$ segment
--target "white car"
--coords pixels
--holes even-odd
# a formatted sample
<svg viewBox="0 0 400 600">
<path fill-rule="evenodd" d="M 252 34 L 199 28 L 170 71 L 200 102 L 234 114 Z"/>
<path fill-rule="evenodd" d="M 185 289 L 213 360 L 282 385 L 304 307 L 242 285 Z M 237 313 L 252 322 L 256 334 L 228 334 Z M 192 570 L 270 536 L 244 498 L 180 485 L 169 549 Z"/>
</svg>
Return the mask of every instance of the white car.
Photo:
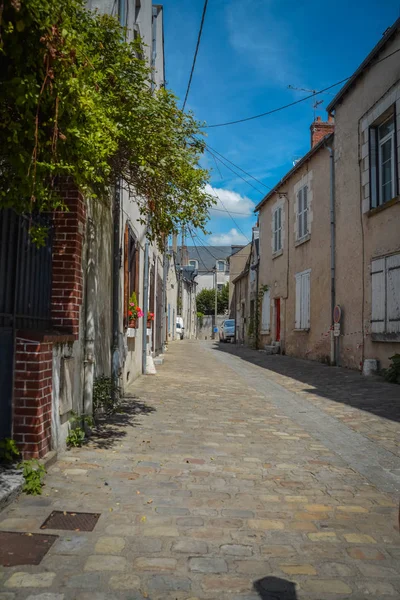
<svg viewBox="0 0 400 600">
<path fill-rule="evenodd" d="M 219 338 L 221 342 L 234 342 L 235 338 L 235 320 L 233 319 L 226 319 L 222 324 L 220 328 L 219 334 Z"/>
<path fill-rule="evenodd" d="M 176 338 L 182 340 L 184 337 L 184 328 L 183 321 L 182 317 L 177 317 L 176 320 Z"/>
</svg>

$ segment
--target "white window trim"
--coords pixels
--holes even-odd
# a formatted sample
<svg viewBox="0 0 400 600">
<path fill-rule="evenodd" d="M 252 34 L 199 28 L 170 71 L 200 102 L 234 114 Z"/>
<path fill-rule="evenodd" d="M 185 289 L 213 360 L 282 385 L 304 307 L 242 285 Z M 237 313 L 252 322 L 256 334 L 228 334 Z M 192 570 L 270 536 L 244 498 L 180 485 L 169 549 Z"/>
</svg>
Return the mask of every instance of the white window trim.
<svg viewBox="0 0 400 600">
<path fill-rule="evenodd" d="M 226 261 L 225 261 L 222 259 L 218 259 L 216 263 L 216 270 L 221 273 L 226 271 Z M 223 263 L 223 269 L 219 269 L 219 263 Z"/>
<path fill-rule="evenodd" d="M 189 265 L 187 266 L 194 266 L 197 270 L 198 268 L 198 261 L 195 259 L 189 259 Z M 196 263 L 194 265 L 190 264 L 192 263 Z"/>
<path fill-rule="evenodd" d="M 311 269 L 308 269 L 295 274 L 295 331 L 310 331 L 311 304 Z M 304 305 L 303 307 L 304 298 L 302 294 L 302 280 L 305 279 L 308 274 L 308 305 L 306 313 L 304 315 Z M 298 282 L 300 285 L 300 292 L 298 289 Z"/>
</svg>

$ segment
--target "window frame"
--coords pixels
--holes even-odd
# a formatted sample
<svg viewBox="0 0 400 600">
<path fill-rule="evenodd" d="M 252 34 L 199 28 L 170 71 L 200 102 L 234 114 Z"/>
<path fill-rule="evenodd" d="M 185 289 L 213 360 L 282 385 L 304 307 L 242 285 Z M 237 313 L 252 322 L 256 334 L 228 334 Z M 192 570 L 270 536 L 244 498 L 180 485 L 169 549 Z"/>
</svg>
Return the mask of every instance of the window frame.
<svg viewBox="0 0 400 600">
<path fill-rule="evenodd" d="M 275 208 L 273 212 L 273 249 L 274 247 L 273 253 L 275 254 L 283 250 L 282 237 L 282 215 L 283 207 L 280 205 Z M 276 216 L 279 215 L 279 217 Z"/>
<path fill-rule="evenodd" d="M 218 259 L 216 263 L 216 270 L 219 272 L 225 272 L 226 268 L 226 261 L 222 259 Z M 223 266 L 222 270 L 221 268 L 220 270 L 219 266 L 221 263 Z"/>
<path fill-rule="evenodd" d="M 297 241 L 302 240 L 309 235 L 309 221 L 308 217 L 309 207 L 308 190 L 308 186 L 309 185 L 305 184 L 298 190 L 297 195 L 297 209 L 296 213 L 297 221 L 297 226 L 296 230 L 297 236 Z"/>
<path fill-rule="evenodd" d="M 189 259 L 188 264 L 188 266 L 194 266 L 195 269 L 198 269 L 198 261 L 195 259 Z M 194 265 L 190 263 L 195 263 Z"/>
<path fill-rule="evenodd" d="M 375 209 L 385 205 L 398 196 L 398 169 L 396 117 L 395 105 L 392 105 L 389 110 L 385 111 L 369 128 L 369 162 L 370 204 L 370 210 Z M 391 197 L 386 200 L 383 199 L 382 176 L 382 146 L 390 140 L 391 156 Z M 379 136 L 379 132 L 382 126 L 386 124 L 389 120 L 393 122 L 393 130 L 387 134 L 380 141 Z"/>
</svg>

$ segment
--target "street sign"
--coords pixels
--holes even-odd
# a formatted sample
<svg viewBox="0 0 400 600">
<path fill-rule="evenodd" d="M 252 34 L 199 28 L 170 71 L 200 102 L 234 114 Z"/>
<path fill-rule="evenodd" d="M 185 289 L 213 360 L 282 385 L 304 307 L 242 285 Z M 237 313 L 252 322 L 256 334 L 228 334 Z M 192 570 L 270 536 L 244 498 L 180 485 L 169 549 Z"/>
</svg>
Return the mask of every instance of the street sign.
<svg viewBox="0 0 400 600">
<path fill-rule="evenodd" d="M 340 321 L 342 312 L 341 309 L 340 305 L 336 305 L 333 312 L 333 317 L 334 323 L 339 323 Z"/>
<path fill-rule="evenodd" d="M 340 335 L 340 323 L 336 322 L 334 324 L 334 335 L 335 337 L 339 337 Z"/>
<path fill-rule="evenodd" d="M 214 333 L 216 333 L 218 332 L 218 327 L 214 327 L 214 331 L 213 329 Z"/>
</svg>

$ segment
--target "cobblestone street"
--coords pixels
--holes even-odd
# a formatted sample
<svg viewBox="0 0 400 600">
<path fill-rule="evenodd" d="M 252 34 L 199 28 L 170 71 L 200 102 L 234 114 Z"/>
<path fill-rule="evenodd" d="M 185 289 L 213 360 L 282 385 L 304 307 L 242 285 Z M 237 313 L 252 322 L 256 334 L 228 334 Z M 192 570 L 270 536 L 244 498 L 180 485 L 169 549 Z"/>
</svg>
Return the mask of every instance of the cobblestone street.
<svg viewBox="0 0 400 600">
<path fill-rule="evenodd" d="M 40 533 L 40 526 L 53 510 L 102 513 L 93 531 L 47 531 L 59 536 L 39 565 L 0 568 L 0 600 L 261 600 L 400 599 L 400 537 L 398 529 L 398 506 L 400 487 L 399 416 L 399 386 L 363 378 L 358 374 L 317 364 L 245 350 L 186 340 L 172 344 L 156 376 L 141 377 L 133 386 L 124 411 L 115 415 L 85 447 L 64 453 L 49 469 L 42 497 L 21 497 L 0 514 L 0 530 Z"/>
</svg>

